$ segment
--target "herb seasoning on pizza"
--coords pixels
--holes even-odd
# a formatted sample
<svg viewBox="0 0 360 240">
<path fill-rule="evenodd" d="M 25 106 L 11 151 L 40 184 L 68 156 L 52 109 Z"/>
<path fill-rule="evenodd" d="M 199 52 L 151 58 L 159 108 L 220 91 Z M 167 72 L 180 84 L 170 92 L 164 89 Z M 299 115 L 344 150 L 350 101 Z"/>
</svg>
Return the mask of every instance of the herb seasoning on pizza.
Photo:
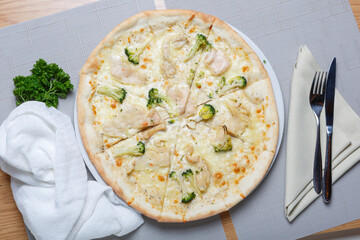
<svg viewBox="0 0 360 240">
<path fill-rule="evenodd" d="M 161 10 L 142 12 L 126 20 L 110 32 L 94 50 L 81 70 L 77 102 L 79 124 L 82 140 L 90 159 L 102 177 L 123 200 L 143 214 L 163 222 L 184 222 L 205 218 L 229 209 L 247 196 L 257 185 L 265 175 L 274 156 L 278 137 L 278 116 L 270 80 L 257 55 L 235 31 L 218 18 L 202 13 L 186 10 Z"/>
</svg>

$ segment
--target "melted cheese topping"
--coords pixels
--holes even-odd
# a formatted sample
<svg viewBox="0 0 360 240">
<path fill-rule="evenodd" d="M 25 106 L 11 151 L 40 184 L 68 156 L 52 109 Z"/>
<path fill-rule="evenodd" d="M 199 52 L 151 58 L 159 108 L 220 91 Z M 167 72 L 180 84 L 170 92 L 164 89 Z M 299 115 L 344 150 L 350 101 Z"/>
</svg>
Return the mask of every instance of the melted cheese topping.
<svg viewBox="0 0 360 240">
<path fill-rule="evenodd" d="M 101 64 L 91 79 L 92 92 L 89 101 L 94 117 L 93 126 L 98 134 L 99 142 L 105 170 L 117 179 L 129 204 L 138 209 L 152 209 L 151 216 L 161 220 L 188 221 L 205 212 L 217 212 L 228 209 L 234 201 L 228 199 L 245 198 L 241 184 L 247 175 L 251 174 L 260 154 L 265 151 L 270 140 L 269 129 L 275 126 L 272 118 L 267 119 L 268 98 L 267 91 L 260 91 L 257 86 L 250 91 L 246 90 L 255 83 L 262 81 L 263 75 L 256 69 L 254 61 L 241 47 L 231 45 L 216 32 L 203 25 L 196 18 L 193 20 L 185 19 L 165 25 L 160 19 L 155 25 L 134 29 L 131 33 L 120 36 L 113 46 L 104 48 L 99 55 Z M 238 87 L 226 92 L 221 91 L 222 82 L 237 76 L 245 76 L 249 85 L 243 89 Z M 125 99 L 121 102 L 117 99 L 98 93 L 97 88 L 107 86 L 126 91 Z M 195 44 L 198 34 L 206 35 L 213 49 L 202 48 L 189 60 L 188 55 Z M 117 156 L 124 149 L 134 146 L 140 141 L 145 144 L 145 154 L 133 156 L 128 154 Z M 224 135 L 223 128 L 231 140 L 232 150 L 216 152 L 214 147 Z M 197 114 L 205 102 L 215 107 L 215 116 L 205 121 Z M 156 88 L 161 96 L 166 96 L 155 107 L 148 106 L 148 94 L 151 88 Z M 140 51 L 138 64 L 130 63 L 124 49 L 135 52 Z M 196 197 L 187 203 L 182 200 L 190 193 L 194 193 Z M 189 179 L 183 174 L 191 170 L 193 178 Z M 169 177 L 173 172 L 175 177 Z"/>
</svg>

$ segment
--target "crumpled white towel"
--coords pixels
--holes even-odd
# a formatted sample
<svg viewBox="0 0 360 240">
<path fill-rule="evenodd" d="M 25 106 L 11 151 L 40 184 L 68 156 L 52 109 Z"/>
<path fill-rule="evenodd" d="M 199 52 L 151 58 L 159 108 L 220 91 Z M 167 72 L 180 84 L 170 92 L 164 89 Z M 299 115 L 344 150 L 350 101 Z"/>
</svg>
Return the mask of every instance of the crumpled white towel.
<svg viewBox="0 0 360 240">
<path fill-rule="evenodd" d="M 140 214 L 129 208 L 115 197 L 110 187 L 101 185 L 94 181 L 88 181 L 86 170 L 74 133 L 73 127 L 69 117 L 54 108 L 49 108 L 40 102 L 27 102 L 14 109 L 0 127 L 0 168 L 11 176 L 11 186 L 16 203 L 23 217 L 25 223 L 36 239 L 91 239 L 113 235 L 122 236 L 134 230 L 142 224 L 143 220 Z"/>
</svg>

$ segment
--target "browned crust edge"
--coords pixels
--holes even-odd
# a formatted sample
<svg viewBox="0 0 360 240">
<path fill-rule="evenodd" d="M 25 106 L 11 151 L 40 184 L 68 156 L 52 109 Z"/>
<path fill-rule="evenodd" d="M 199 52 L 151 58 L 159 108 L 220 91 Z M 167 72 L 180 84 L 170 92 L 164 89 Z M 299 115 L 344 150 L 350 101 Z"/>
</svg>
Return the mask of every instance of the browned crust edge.
<svg viewBox="0 0 360 240">
<path fill-rule="evenodd" d="M 264 178 L 268 172 L 269 168 L 271 165 L 274 156 L 274 152 L 270 151 L 266 151 L 262 153 L 265 154 L 266 152 L 266 156 L 260 156 L 258 160 L 255 165 L 257 165 L 261 164 L 262 166 L 263 167 L 259 167 L 255 166 L 254 171 L 246 176 L 242 181 L 241 185 L 248 185 L 247 182 L 252 181 L 256 183 L 250 185 L 252 186 L 247 188 L 241 189 L 241 192 L 244 196 L 244 198 L 240 198 L 233 201 L 227 202 L 227 208 L 230 209 L 246 198 L 250 194 L 255 190 Z"/>
<path fill-rule="evenodd" d="M 208 14 L 191 10 L 183 9 L 166 9 L 164 10 L 152 10 L 144 11 L 143 13 L 147 15 L 150 18 L 160 16 L 171 16 L 184 15 L 188 15 L 190 19 L 193 16 L 200 19 L 201 20 L 205 23 L 211 24 L 215 21 L 216 17 L 213 16 Z"/>
</svg>

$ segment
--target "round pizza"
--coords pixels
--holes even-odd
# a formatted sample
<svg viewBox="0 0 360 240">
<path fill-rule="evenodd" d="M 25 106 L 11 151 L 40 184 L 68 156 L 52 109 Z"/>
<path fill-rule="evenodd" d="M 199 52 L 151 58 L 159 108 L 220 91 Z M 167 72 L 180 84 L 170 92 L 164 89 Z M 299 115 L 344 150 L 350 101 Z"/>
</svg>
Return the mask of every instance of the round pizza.
<svg viewBox="0 0 360 240">
<path fill-rule="evenodd" d="M 90 159 L 106 183 L 111 186 L 117 195 L 138 211 L 161 222 L 184 222 L 205 218 L 229 209 L 247 196 L 260 182 L 269 168 L 276 150 L 279 124 L 277 110 L 270 80 L 259 58 L 243 39 L 228 25 L 216 17 L 202 13 L 188 10 L 159 10 L 142 12 L 121 23 L 108 34 L 92 52 L 80 72 L 80 79 L 77 98 L 78 122 L 83 144 Z"/>
</svg>

